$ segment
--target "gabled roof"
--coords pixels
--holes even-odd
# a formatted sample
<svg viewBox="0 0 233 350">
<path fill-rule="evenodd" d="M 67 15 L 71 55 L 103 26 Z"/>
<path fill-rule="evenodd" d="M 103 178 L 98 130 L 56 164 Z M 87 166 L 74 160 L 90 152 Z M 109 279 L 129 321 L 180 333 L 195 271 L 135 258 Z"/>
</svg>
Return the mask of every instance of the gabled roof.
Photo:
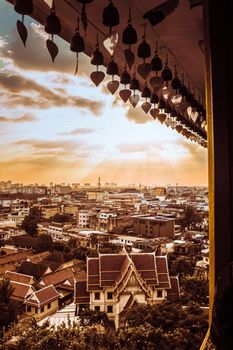
<svg viewBox="0 0 233 350">
<path fill-rule="evenodd" d="M 67 267 L 69 268 L 62 269 L 58 271 L 50 273 L 42 277 L 39 283 L 39 287 L 41 285 L 47 285 L 47 286 L 51 284 L 55 286 L 56 286 L 69 279 L 74 277 L 75 273 L 75 272 L 72 267 Z"/>
<path fill-rule="evenodd" d="M 14 253 L 12 254 L 0 256 L 0 265 L 3 265 L 18 262 L 16 261 L 20 261 L 24 259 L 28 256 L 33 254 L 31 250 L 26 250 L 28 251 L 23 251 Z"/>
<path fill-rule="evenodd" d="M 59 263 L 63 263 L 64 261 L 63 253 L 58 251 L 55 251 L 44 258 L 44 261 L 51 261 Z"/>
<path fill-rule="evenodd" d="M 24 247 L 29 248 L 36 248 L 37 244 L 37 238 L 33 237 L 32 237 L 29 235 L 22 235 L 18 236 L 13 236 L 12 239 L 15 245 L 16 246 L 24 248 Z"/>
<path fill-rule="evenodd" d="M 23 301 L 30 295 L 34 292 L 35 292 L 35 289 L 29 284 L 20 283 L 16 282 L 12 282 L 10 283 L 13 288 L 13 292 L 11 296 L 11 298 L 16 300 Z"/>
<path fill-rule="evenodd" d="M 100 254 L 98 258 L 89 258 L 87 262 L 87 290 L 89 291 L 100 290 L 108 287 L 114 289 L 121 284 L 123 279 L 128 280 L 133 271 L 136 274 L 138 281 L 145 290 L 150 286 L 154 286 L 157 288 L 164 288 L 166 289 L 171 288 L 168 267 L 166 256 L 155 256 L 155 253 L 145 253 L 129 254 L 125 251 L 120 254 Z"/>
<path fill-rule="evenodd" d="M 13 282 L 17 282 L 27 284 L 34 284 L 36 282 L 33 276 L 23 274 L 15 272 L 10 271 L 6 271 L 4 275 L 4 278 L 8 278 L 9 280 Z"/>
<path fill-rule="evenodd" d="M 100 284 L 99 265 L 99 258 L 88 258 L 87 261 L 87 289 L 88 291 L 93 290 L 101 290 Z"/>
<path fill-rule="evenodd" d="M 180 298 L 180 294 L 179 281 L 178 276 L 172 276 L 170 277 L 171 285 L 171 289 L 168 289 L 167 292 L 167 300 L 172 301 L 178 301 Z"/>
<path fill-rule="evenodd" d="M 17 269 L 17 272 L 31 276 L 32 276 L 38 281 L 45 273 L 47 269 L 47 267 L 45 264 L 39 263 L 32 263 L 28 261 L 22 261 L 20 265 Z"/>
<path fill-rule="evenodd" d="M 149 285 L 156 285 L 158 284 L 158 280 L 157 265 L 155 259 L 155 253 L 149 253 L 143 254 L 145 253 L 142 253 L 138 254 L 130 254 L 132 260 L 138 272 L 141 276 L 147 283 Z"/>
<path fill-rule="evenodd" d="M 59 294 L 53 285 L 49 285 L 40 290 L 33 293 L 25 302 L 25 304 L 37 307 L 41 307 L 48 303 L 53 301 L 59 298 Z"/>
<path fill-rule="evenodd" d="M 114 285 L 126 271 L 130 263 L 129 259 L 127 254 L 122 254 L 118 255 L 100 255 L 99 259 L 100 273 L 100 286 L 103 287 L 110 287 Z"/>
<path fill-rule="evenodd" d="M 46 252 L 42 252 L 35 254 L 34 254 L 27 258 L 27 262 L 28 261 L 35 263 L 39 263 L 42 262 L 44 258 L 50 254 L 49 251 L 44 251 Z"/>
<path fill-rule="evenodd" d="M 158 288 L 171 288 L 169 273 L 168 267 L 167 256 L 156 256 L 156 262 L 158 277 Z"/>
<path fill-rule="evenodd" d="M 75 299 L 76 303 L 80 304 L 81 303 L 87 303 L 87 305 L 90 301 L 90 294 L 87 290 L 87 276 L 85 271 L 82 271 L 81 273 L 76 276 L 75 277 Z"/>
</svg>

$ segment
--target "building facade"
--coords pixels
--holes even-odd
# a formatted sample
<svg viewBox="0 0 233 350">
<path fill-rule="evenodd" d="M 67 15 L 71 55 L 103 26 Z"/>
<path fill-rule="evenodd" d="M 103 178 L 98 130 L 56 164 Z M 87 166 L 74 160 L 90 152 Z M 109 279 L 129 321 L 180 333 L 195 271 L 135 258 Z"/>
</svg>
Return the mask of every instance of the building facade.
<svg viewBox="0 0 233 350">
<path fill-rule="evenodd" d="M 122 313 L 136 303 L 139 304 L 154 304 L 173 299 L 179 299 L 179 285 L 178 278 L 169 276 L 167 260 L 167 256 L 156 256 L 155 253 L 139 253 L 128 254 L 125 250 L 120 254 L 101 254 L 96 258 L 88 258 L 87 263 L 87 273 L 86 280 L 76 281 L 75 288 L 75 299 L 79 309 L 87 308 L 97 311 L 106 312 L 110 320 L 114 322 L 116 328 L 121 327 Z"/>
<path fill-rule="evenodd" d="M 139 215 L 137 216 L 133 216 L 133 232 L 135 236 L 143 237 L 148 238 L 156 238 L 163 237 L 174 238 L 175 228 L 175 219 L 162 216 L 143 216 Z"/>
</svg>

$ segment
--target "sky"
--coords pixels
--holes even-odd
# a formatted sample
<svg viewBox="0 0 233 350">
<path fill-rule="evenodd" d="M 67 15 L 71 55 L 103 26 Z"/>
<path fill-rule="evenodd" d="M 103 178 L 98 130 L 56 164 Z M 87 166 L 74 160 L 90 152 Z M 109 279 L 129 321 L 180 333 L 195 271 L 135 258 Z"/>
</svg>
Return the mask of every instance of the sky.
<svg viewBox="0 0 233 350">
<path fill-rule="evenodd" d="M 0 180 L 10 180 L 14 182 L 47 184 L 51 182 L 81 183 L 88 182 L 96 184 L 100 175 L 101 183 L 115 182 L 119 185 L 141 184 L 152 185 L 178 184 L 183 185 L 207 185 L 207 150 L 188 140 L 143 112 L 140 106 L 133 109 L 129 103 L 124 104 L 117 93 L 112 96 L 106 89 L 107 79 L 96 88 L 89 77 L 95 67 L 90 64 L 90 57 L 80 54 L 78 75 L 74 77 L 75 54 L 70 52 L 69 45 L 60 39 L 55 38 L 60 50 L 54 64 L 49 56 L 45 43 L 47 36 L 42 26 L 27 17 L 25 22 L 29 33 L 26 49 L 23 45 L 16 31 L 16 21 L 21 18 L 5 0 L 0 0 L 0 89 L 1 93 L 0 104 Z"/>
</svg>

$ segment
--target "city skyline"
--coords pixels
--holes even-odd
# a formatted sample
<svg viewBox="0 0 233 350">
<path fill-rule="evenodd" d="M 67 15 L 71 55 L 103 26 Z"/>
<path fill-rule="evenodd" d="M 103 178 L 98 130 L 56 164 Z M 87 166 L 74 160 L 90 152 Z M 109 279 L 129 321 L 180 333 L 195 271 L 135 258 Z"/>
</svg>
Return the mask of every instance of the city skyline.
<svg viewBox="0 0 233 350">
<path fill-rule="evenodd" d="M 53 65 L 45 47 L 46 36 L 42 27 L 27 18 L 26 23 L 29 33 L 27 48 L 25 50 L 16 32 L 15 23 L 19 16 L 12 10 L 12 6 L 0 0 L 0 85 L 2 92 L 0 107 L 0 123 L 1 147 L 0 156 L 1 178 L 10 179 L 14 182 L 32 183 L 67 182 L 96 183 L 99 175 L 104 181 L 115 182 L 119 184 L 136 183 L 162 185 L 166 183 L 198 186 L 207 184 L 207 153 L 205 149 L 193 143 L 165 126 L 161 125 L 143 112 L 140 107 L 134 109 L 121 101 L 117 94 L 113 96 L 107 91 L 105 83 L 96 89 L 88 77 L 95 67 L 90 65 L 88 56 L 80 55 L 79 70 L 78 76 L 74 77 L 75 55 L 69 51 L 69 45 L 56 37 L 55 40 L 59 47 L 60 51 Z"/>
</svg>

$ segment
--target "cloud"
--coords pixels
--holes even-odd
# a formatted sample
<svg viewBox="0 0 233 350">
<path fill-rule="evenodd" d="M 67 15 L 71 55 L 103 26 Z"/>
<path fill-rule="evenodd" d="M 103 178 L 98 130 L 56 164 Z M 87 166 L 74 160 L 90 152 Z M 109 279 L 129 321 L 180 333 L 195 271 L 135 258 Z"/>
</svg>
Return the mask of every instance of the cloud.
<svg viewBox="0 0 233 350">
<path fill-rule="evenodd" d="M 125 143 L 123 144 L 119 144 L 117 147 L 121 153 L 135 153 L 149 151 L 152 147 L 152 145 L 148 144 L 129 144 Z"/>
<path fill-rule="evenodd" d="M 27 46 L 25 49 L 16 31 L 11 35 L 16 40 L 9 42 L 4 41 L 4 44 L 1 50 L 0 57 L 13 62 L 18 67 L 24 70 L 35 71 L 53 71 L 72 74 L 73 76 L 75 70 L 76 58 L 75 54 L 69 50 L 69 44 L 55 35 L 55 42 L 59 49 L 58 55 L 53 63 L 46 47 L 46 39 L 48 38 L 48 34 L 46 34 L 42 25 L 34 23 L 31 23 L 28 29 L 28 35 Z M 81 75 L 89 75 L 91 65 L 90 62 L 90 58 L 83 54 L 79 54 L 79 64 L 80 70 L 77 74 Z"/>
<path fill-rule="evenodd" d="M 34 155 L 42 155 L 44 154 L 58 156 L 64 156 L 66 155 L 71 156 L 86 157 L 90 155 L 90 151 L 100 150 L 104 148 L 104 145 L 98 144 L 89 144 L 85 142 L 68 140 L 53 140 L 53 141 L 33 139 L 29 139 L 25 140 L 21 140 L 14 142 L 14 145 L 19 146 L 24 146 L 28 147 L 32 149 Z"/>
<path fill-rule="evenodd" d="M 58 149 L 73 150 L 77 148 L 78 147 L 82 146 L 82 143 L 75 141 L 58 140 L 52 141 L 32 139 L 27 139 L 29 140 L 23 140 L 17 141 L 13 144 L 18 145 L 29 146 L 29 147 L 40 150 L 42 149 L 51 150 Z"/>
<path fill-rule="evenodd" d="M 130 107 L 127 112 L 126 115 L 127 119 L 134 122 L 134 123 L 141 124 L 142 124 L 153 121 L 152 120 L 152 118 L 149 113 L 147 114 L 145 114 L 143 110 L 142 110 L 140 106 L 138 106 L 135 108 Z"/>
<path fill-rule="evenodd" d="M 35 117 L 35 116 L 27 114 L 25 114 L 21 116 L 16 118 L 12 118 L 3 116 L 0 116 L 0 123 L 20 123 L 29 122 L 33 122 L 39 119 Z"/>
<path fill-rule="evenodd" d="M 195 164 L 199 164 L 197 165 L 202 166 L 205 168 L 207 164 L 207 152 L 206 148 L 201 147 L 200 145 L 195 143 L 191 143 L 183 139 L 180 139 L 178 142 L 179 145 L 185 149 L 188 153 L 188 163 L 190 163 L 186 165 Z"/>
<path fill-rule="evenodd" d="M 65 90 L 54 89 L 50 89 L 46 87 L 39 84 L 33 80 L 18 74 L 2 73 L 0 71 L 0 86 L 3 90 L 2 95 L 2 101 L 4 101 L 4 105 L 7 105 L 11 107 L 26 106 L 27 108 L 31 108 L 48 109 L 54 107 L 69 107 L 78 108 L 90 111 L 93 115 L 100 115 L 102 111 L 104 105 L 103 101 L 94 101 L 83 97 L 77 96 L 71 96 L 65 93 Z"/>
<path fill-rule="evenodd" d="M 60 135 L 81 135 L 93 133 L 96 131 L 94 128 L 78 128 L 80 129 L 76 129 L 66 132 L 60 133 Z"/>
</svg>

